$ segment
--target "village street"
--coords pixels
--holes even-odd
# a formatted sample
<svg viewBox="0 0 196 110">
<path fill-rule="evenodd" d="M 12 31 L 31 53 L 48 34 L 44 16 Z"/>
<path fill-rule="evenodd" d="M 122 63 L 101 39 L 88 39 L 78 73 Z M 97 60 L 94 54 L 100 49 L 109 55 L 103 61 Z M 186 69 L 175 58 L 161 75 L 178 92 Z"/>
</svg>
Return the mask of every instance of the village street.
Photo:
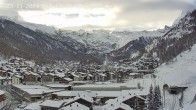
<svg viewBox="0 0 196 110">
<path fill-rule="evenodd" d="M 20 103 L 21 105 L 21 101 L 23 98 L 18 96 L 17 94 L 11 91 L 10 86 L 0 86 L 1 89 L 5 91 L 5 93 L 7 100 L 6 98 L 7 105 L 2 109 L 9 110 L 14 110 L 14 108 L 16 108 Z"/>
</svg>

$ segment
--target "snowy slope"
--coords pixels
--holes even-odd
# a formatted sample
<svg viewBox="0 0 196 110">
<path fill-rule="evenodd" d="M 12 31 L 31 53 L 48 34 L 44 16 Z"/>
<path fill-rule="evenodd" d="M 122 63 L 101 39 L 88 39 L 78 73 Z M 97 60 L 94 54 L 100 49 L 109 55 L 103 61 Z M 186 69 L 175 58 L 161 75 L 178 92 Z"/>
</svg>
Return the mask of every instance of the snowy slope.
<svg viewBox="0 0 196 110">
<path fill-rule="evenodd" d="M 158 74 L 157 75 L 161 77 L 162 81 L 172 85 L 189 85 L 196 82 L 195 77 L 196 79 L 196 73 L 195 69 L 196 65 L 196 45 L 194 45 L 189 53 L 189 51 L 186 51 L 182 53 L 183 54 L 178 55 L 176 59 L 177 61 L 172 62 L 174 63 L 168 64 L 169 65 L 164 64 L 157 69 Z M 173 79 L 173 78 L 176 78 L 174 82 Z"/>
<path fill-rule="evenodd" d="M 196 46 L 195 44 L 189 52 L 189 50 L 184 52 L 177 56 L 176 61 L 172 62 L 169 63 L 171 64 L 164 64 L 157 68 L 157 79 L 156 79 L 158 84 L 162 86 L 164 85 L 162 84 L 167 84 L 171 86 L 186 86 L 189 88 L 185 90 L 184 95 L 184 104 L 185 106 L 190 104 L 192 102 L 194 95 L 195 97 L 196 91 L 196 69 L 195 71 L 196 63 Z M 176 107 L 177 105 L 176 109 L 180 107 L 179 106 L 177 103 Z M 173 97 L 171 94 L 170 99 Z M 177 98 L 176 100 L 178 101 Z M 178 97 L 179 99 L 179 96 Z"/>
<path fill-rule="evenodd" d="M 195 110 L 196 108 L 196 103 L 193 103 L 193 104 L 185 106 L 183 109 L 180 110 Z"/>
<path fill-rule="evenodd" d="M 165 38 L 172 38 L 176 37 L 174 38 L 179 38 L 183 36 L 184 34 L 188 34 L 192 32 L 193 30 L 193 28 L 195 25 L 194 21 L 196 16 L 195 17 L 195 12 L 196 10 L 192 10 L 190 11 L 183 11 L 181 15 L 181 16 L 178 17 L 174 22 L 172 28 L 165 36 Z"/>
<path fill-rule="evenodd" d="M 137 31 L 133 32 L 129 31 L 118 31 L 100 30 L 94 30 L 90 31 L 80 30 L 76 31 L 59 29 L 51 26 L 42 25 L 40 24 L 36 24 L 25 22 L 15 20 L 13 21 L 21 25 L 35 31 L 39 30 L 45 33 L 47 33 L 51 35 L 55 35 L 57 31 L 58 32 L 61 32 L 63 36 L 72 38 L 72 39 L 76 40 L 81 43 L 85 45 L 89 50 L 87 53 L 89 54 L 98 52 L 99 53 L 108 53 L 112 51 L 120 48 L 124 46 L 129 42 L 133 40 L 137 39 L 140 37 L 160 37 L 170 30 L 170 28 L 161 29 L 153 31 Z"/>
<path fill-rule="evenodd" d="M 113 32 L 114 37 L 115 36 L 118 36 L 119 37 L 119 41 L 117 43 L 119 46 L 119 48 L 123 47 L 125 45 L 129 42 L 133 40 L 135 40 L 139 38 L 140 37 L 147 37 L 147 38 L 151 37 L 155 38 L 156 37 L 160 37 L 164 35 L 168 30 L 169 32 L 169 29 L 167 28 L 163 29 L 161 29 L 154 31 L 145 31 L 129 32 L 125 32 L 127 31 L 121 32 Z"/>
<path fill-rule="evenodd" d="M 18 18 L 2 16 L 0 16 L 1 19 L 9 20 L 16 23 L 17 24 L 19 24 L 34 31 L 40 30 L 41 31 L 45 33 L 54 34 L 55 34 L 55 31 L 58 30 L 58 29 L 54 27 L 41 24 L 37 24 L 28 22 L 23 22 L 25 21 L 18 20 Z"/>
<path fill-rule="evenodd" d="M 23 26 L 35 31 L 39 30 L 45 33 L 51 34 L 55 34 L 55 32 L 57 29 L 57 28 L 50 26 L 48 26 L 40 24 L 28 23 L 28 22 L 14 21 L 17 23 Z"/>
</svg>

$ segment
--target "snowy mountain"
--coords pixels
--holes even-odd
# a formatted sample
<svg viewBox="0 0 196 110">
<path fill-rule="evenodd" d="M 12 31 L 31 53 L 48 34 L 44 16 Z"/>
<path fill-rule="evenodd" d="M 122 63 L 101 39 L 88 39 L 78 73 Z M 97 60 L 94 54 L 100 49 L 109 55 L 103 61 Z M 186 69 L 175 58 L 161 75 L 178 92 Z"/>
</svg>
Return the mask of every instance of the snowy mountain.
<svg viewBox="0 0 196 110">
<path fill-rule="evenodd" d="M 87 49 L 87 54 L 95 54 L 93 55 L 108 53 L 114 50 L 116 50 L 124 46 L 129 42 L 133 40 L 139 39 L 139 37 L 153 37 L 153 38 L 162 36 L 171 28 L 169 27 L 164 28 L 166 29 L 161 29 L 153 31 L 138 31 L 134 32 L 128 31 L 118 31 L 100 30 L 94 30 L 90 31 L 80 30 L 76 31 L 59 29 L 54 27 L 48 26 L 43 25 L 39 24 L 28 23 L 19 21 L 14 21 L 17 23 L 32 30 L 36 31 L 40 31 L 44 33 L 46 33 L 50 35 L 55 35 L 55 34 L 60 32 L 62 35 L 62 36 L 69 37 L 76 40 L 81 43 L 85 45 Z"/>
<path fill-rule="evenodd" d="M 181 19 L 178 24 L 173 25 L 170 31 L 169 31 L 162 37 L 158 39 L 156 39 L 152 45 L 153 48 L 149 51 L 148 56 L 152 56 L 155 55 L 159 58 L 161 63 L 170 61 L 171 60 L 176 57 L 176 56 L 182 52 L 187 50 L 191 48 L 196 42 L 196 36 L 195 38 L 196 32 L 196 27 L 195 29 L 196 23 L 196 10 L 189 12 L 182 18 Z"/>
<path fill-rule="evenodd" d="M 120 39 L 119 38 L 119 43 L 122 47 L 116 50 L 110 52 L 109 55 L 110 59 L 114 61 L 123 60 L 136 60 L 140 58 L 151 49 L 154 45 L 151 46 L 152 43 L 153 45 L 154 40 L 155 40 L 161 37 L 167 33 L 171 28 L 167 26 L 166 25 L 164 29 L 160 29 L 155 31 L 150 31 L 132 32 L 126 32 L 125 36 Z M 123 46 L 122 42 L 125 42 L 125 45 Z M 116 34 L 120 34 L 119 32 Z M 129 43 L 126 43 L 127 42 Z"/>
<path fill-rule="evenodd" d="M 196 63 L 196 27 L 195 29 L 196 23 L 196 10 L 192 10 L 194 11 L 188 12 L 179 19 L 177 24 L 175 23 L 170 31 L 160 38 L 155 40 L 152 44 L 152 48 L 153 47 L 150 51 L 148 55 L 151 55 L 156 54 L 156 58 L 159 58 L 161 66 L 157 67 L 155 75 L 157 76 L 156 81 L 155 83 L 159 85 L 162 87 L 166 84 L 170 86 L 188 87 L 184 92 L 178 95 L 173 95 L 166 92 L 164 108 L 162 109 L 167 110 L 180 110 L 178 109 L 187 110 L 193 110 L 195 109 L 196 85 L 196 79 L 195 81 L 196 75 L 195 69 Z M 182 102 L 180 105 L 180 98 Z"/>
<path fill-rule="evenodd" d="M 131 41 L 138 39 L 139 39 L 139 37 L 154 38 L 163 36 L 164 34 L 170 30 L 170 27 L 166 26 L 165 27 L 164 29 L 160 29 L 153 31 L 138 31 L 134 32 L 126 31 L 120 31 L 122 32 L 116 31 L 112 32 L 113 35 L 119 37 L 119 40 L 117 44 L 119 45 L 119 49 L 120 48 L 124 46 Z"/>
<path fill-rule="evenodd" d="M 30 59 L 35 59 L 33 60 L 44 62 L 44 61 L 61 60 L 67 60 L 88 61 L 99 61 L 94 57 L 90 55 L 86 54 L 86 50 L 85 45 L 84 45 L 69 37 L 63 37 L 58 33 L 54 35 L 50 35 L 42 32 L 40 31 L 34 31 L 24 27 L 9 20 L 1 19 L 0 22 L 0 52 L 5 55 L 10 56 L 16 56 L 25 58 Z"/>
<path fill-rule="evenodd" d="M 5 38 L 1 37 L 2 44 L 13 51 L 22 51 L 20 52 L 15 52 L 14 56 L 15 55 L 20 53 L 27 54 L 24 56 L 37 56 L 30 52 L 29 48 L 37 54 L 43 56 L 47 55 L 49 56 L 44 58 L 54 60 L 60 60 L 64 59 L 69 60 L 79 60 L 83 59 L 88 60 L 88 55 L 91 61 L 91 57 L 92 58 L 97 61 L 101 61 L 105 58 L 102 57 L 106 54 L 108 55 L 110 60 L 114 61 L 125 60 L 136 60 L 144 56 L 153 57 L 159 58 L 161 63 L 168 61 L 174 58 L 183 51 L 184 51 L 191 47 L 195 42 L 194 36 L 195 30 L 196 18 L 195 11 L 191 11 L 193 12 L 188 12 L 181 17 L 177 19 L 175 24 L 171 27 L 166 26 L 164 29 L 160 29 L 155 31 L 140 31 L 136 32 L 124 31 L 116 31 L 98 30 L 88 31 L 80 30 L 76 31 L 59 29 L 52 27 L 38 24 L 26 23 L 15 20 L 14 21 L 1 19 L 1 25 L 0 23 L 2 33 L 1 34 L 2 36 L 6 36 Z M 1 52 L 11 55 L 12 52 L 10 53 L 2 49 Z"/>
<path fill-rule="evenodd" d="M 109 56 L 111 60 L 117 61 L 122 60 L 120 61 L 126 60 L 124 61 L 131 60 L 136 60 L 141 58 L 142 57 L 152 57 L 160 59 L 160 63 L 168 62 L 169 61 L 176 57 L 180 53 L 189 49 L 196 43 L 196 37 L 195 39 L 196 31 L 196 27 L 195 29 L 196 23 L 196 10 L 194 10 L 188 12 L 179 19 L 175 21 L 178 21 L 178 23 L 173 23 L 175 24 L 171 27 L 167 27 L 163 30 L 157 30 L 159 31 L 153 32 L 150 34 L 149 32 L 145 32 L 148 33 L 144 36 L 139 36 L 139 40 L 136 36 L 124 46 L 114 51 L 110 52 Z M 154 37 L 150 37 L 148 36 L 149 34 Z M 160 31 L 163 33 L 161 35 Z"/>
</svg>

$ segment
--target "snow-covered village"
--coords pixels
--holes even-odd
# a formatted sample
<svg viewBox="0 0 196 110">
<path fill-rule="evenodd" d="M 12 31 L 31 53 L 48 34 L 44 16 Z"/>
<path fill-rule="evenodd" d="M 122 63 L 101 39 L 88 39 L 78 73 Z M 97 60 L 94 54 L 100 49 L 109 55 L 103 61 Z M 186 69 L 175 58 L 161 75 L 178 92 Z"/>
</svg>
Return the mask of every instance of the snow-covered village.
<svg viewBox="0 0 196 110">
<path fill-rule="evenodd" d="M 0 0 L 0 110 L 196 110 L 196 10 L 196 0 L 98 0 L 82 0 L 84 1 L 75 0 Z"/>
<path fill-rule="evenodd" d="M 146 99 L 149 93 L 149 89 L 152 85 L 152 83 L 155 78 L 154 72 L 153 68 L 157 67 L 157 61 L 150 59 L 142 59 L 141 61 L 134 65 L 129 66 L 129 65 L 120 66 L 116 64 L 112 65 L 106 60 L 103 65 L 82 65 L 78 62 L 67 62 L 60 66 L 54 65 L 40 66 L 31 61 L 27 61 L 21 58 L 12 58 L 7 60 L 2 60 L 0 70 L 1 76 L 2 98 L 2 103 L 6 104 L 5 106 L 16 108 L 19 110 L 23 109 L 27 110 L 31 109 L 42 110 L 59 110 L 57 109 L 68 110 L 74 109 L 83 110 L 94 110 L 117 109 L 126 109 L 124 110 L 140 109 L 141 110 L 147 107 L 146 103 Z M 161 101 L 160 87 L 157 91 L 159 95 L 159 104 Z M 142 67 L 144 69 L 138 69 L 138 67 Z M 17 102 L 12 103 L 13 99 Z"/>
</svg>

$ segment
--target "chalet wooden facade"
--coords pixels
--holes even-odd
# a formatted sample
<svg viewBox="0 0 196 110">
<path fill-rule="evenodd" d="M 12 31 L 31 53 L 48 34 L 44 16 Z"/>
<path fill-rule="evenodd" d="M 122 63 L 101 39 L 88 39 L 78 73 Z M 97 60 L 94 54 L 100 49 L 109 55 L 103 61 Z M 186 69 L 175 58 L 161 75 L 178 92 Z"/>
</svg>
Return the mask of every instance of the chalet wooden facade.
<svg viewBox="0 0 196 110">
<path fill-rule="evenodd" d="M 26 83 L 33 82 L 38 82 L 39 80 L 39 76 L 34 74 L 25 74 L 24 77 L 23 81 Z"/>
<path fill-rule="evenodd" d="M 44 83 L 54 83 L 54 76 L 47 74 L 43 74 L 45 75 L 41 75 L 41 82 Z"/>
<path fill-rule="evenodd" d="M 74 81 L 80 81 L 80 79 L 79 75 L 76 74 L 76 72 L 71 72 L 73 73 L 68 73 L 68 77 Z"/>
<path fill-rule="evenodd" d="M 6 77 L 7 76 L 7 72 L 3 70 L 0 70 L 0 76 L 2 77 Z"/>
<path fill-rule="evenodd" d="M 0 103 L 6 100 L 5 92 L 0 90 Z"/>
<path fill-rule="evenodd" d="M 138 96 L 134 96 L 132 97 L 127 99 L 121 102 L 128 105 L 135 110 L 143 110 L 146 106 L 146 99 L 142 98 L 144 97 Z"/>
</svg>

